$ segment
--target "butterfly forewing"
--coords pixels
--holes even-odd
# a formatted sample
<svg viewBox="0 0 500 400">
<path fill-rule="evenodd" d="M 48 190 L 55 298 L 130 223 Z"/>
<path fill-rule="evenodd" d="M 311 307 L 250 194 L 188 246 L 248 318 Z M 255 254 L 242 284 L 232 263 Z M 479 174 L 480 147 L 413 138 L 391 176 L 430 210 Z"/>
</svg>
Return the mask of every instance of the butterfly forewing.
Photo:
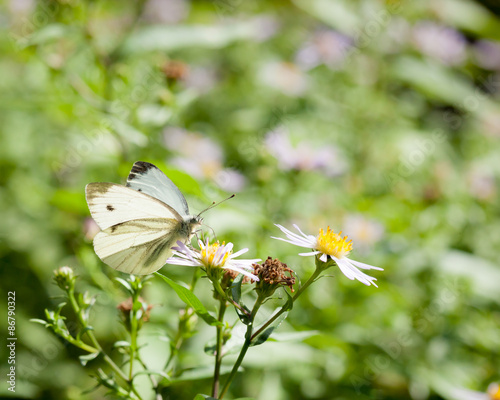
<svg viewBox="0 0 500 400">
<path fill-rule="evenodd" d="M 86 186 L 86 196 L 88 205 L 93 218 L 101 229 L 104 230 L 114 225 L 128 221 L 152 218 L 157 218 L 174 219 L 178 221 L 182 220 L 179 214 L 172 208 L 158 200 L 148 195 L 126 187 L 121 185 L 110 183 L 91 183 Z"/>
<path fill-rule="evenodd" d="M 133 166 L 127 180 L 127 186 L 135 190 L 145 193 L 158 199 L 164 203 L 169 205 L 177 211 L 181 215 L 189 215 L 189 210 L 188 205 L 183 195 L 174 183 L 159 169 L 154 165 L 148 162 L 138 161 Z"/>
</svg>

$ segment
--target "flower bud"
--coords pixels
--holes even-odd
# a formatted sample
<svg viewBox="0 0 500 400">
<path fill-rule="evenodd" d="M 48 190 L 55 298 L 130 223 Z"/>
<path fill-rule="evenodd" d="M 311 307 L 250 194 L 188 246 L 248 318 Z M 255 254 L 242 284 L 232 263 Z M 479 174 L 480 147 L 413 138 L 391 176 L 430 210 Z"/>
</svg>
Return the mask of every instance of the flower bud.
<svg viewBox="0 0 500 400">
<path fill-rule="evenodd" d="M 130 297 L 119 304 L 117 308 L 120 312 L 123 322 L 128 331 L 131 329 L 131 320 L 133 305 L 132 297 Z M 143 323 L 149 321 L 150 311 L 153 307 L 153 306 L 146 303 L 142 297 L 139 297 L 138 300 L 142 305 L 136 313 L 137 323 L 138 330 L 141 328 Z"/>
<path fill-rule="evenodd" d="M 54 275 L 53 278 L 58 287 L 64 290 L 68 290 L 73 287 L 75 282 L 76 278 L 72 269 L 68 266 L 64 266 L 54 271 Z"/>
</svg>

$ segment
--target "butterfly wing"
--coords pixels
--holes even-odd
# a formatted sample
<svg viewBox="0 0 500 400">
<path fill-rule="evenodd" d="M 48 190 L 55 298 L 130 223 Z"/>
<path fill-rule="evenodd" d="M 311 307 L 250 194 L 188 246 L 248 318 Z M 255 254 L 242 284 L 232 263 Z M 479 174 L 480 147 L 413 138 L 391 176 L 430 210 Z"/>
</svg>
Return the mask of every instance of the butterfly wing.
<svg viewBox="0 0 500 400">
<path fill-rule="evenodd" d="M 96 253 L 104 263 L 119 271 L 131 274 L 143 275 L 152 273 L 161 268 L 172 254 L 171 247 L 179 240 L 185 242 L 189 239 L 181 223 L 175 219 L 157 218 L 150 218 L 124 222 L 110 227 L 98 233 L 94 239 L 94 248 Z"/>
<path fill-rule="evenodd" d="M 161 268 L 172 253 L 171 247 L 179 240 L 186 242 L 191 234 L 191 226 L 172 207 L 149 195 L 127 187 L 111 183 L 91 183 L 86 186 L 86 198 L 92 216 L 101 229 L 94 239 L 94 249 L 101 260 L 113 268 L 126 273 L 145 274 L 151 273 Z"/>
<path fill-rule="evenodd" d="M 110 183 L 91 183 L 86 186 L 86 198 L 92 216 L 102 231 L 114 225 L 134 220 L 153 218 L 173 219 L 180 222 L 182 218 L 173 208 L 149 195 L 121 185 Z"/>
<path fill-rule="evenodd" d="M 189 210 L 188 205 L 183 195 L 173 182 L 159 169 L 154 165 L 148 162 L 138 161 L 133 166 L 127 180 L 127 186 L 133 189 L 147 194 L 159 200 L 175 209 L 181 215 L 189 215 Z"/>
</svg>

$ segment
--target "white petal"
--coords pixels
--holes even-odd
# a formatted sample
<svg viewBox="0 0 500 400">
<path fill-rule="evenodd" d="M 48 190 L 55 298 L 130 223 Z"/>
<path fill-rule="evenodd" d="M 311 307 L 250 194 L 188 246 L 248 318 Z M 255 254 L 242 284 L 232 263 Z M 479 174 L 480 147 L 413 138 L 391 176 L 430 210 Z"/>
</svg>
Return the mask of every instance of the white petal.
<svg viewBox="0 0 500 400">
<path fill-rule="evenodd" d="M 319 258 L 322 262 L 327 262 L 327 254 L 323 253 Z"/>
<path fill-rule="evenodd" d="M 376 270 L 380 270 L 383 271 L 383 268 L 373 266 L 363 263 L 345 257 L 345 259 L 357 267 L 360 268 L 368 270 L 372 269 Z"/>
<path fill-rule="evenodd" d="M 271 238 L 283 241 L 300 247 L 314 248 L 315 247 L 315 243 L 313 244 L 309 242 L 304 239 L 300 238 L 296 239 L 287 239 L 276 237 L 271 237 Z"/>
<path fill-rule="evenodd" d="M 231 264 L 224 267 L 223 268 L 223 269 L 227 269 L 235 271 L 249 277 L 250 278 L 256 281 L 259 281 L 259 278 L 244 269 L 237 266 L 233 264 Z"/>
<path fill-rule="evenodd" d="M 245 248 L 238 251 L 239 252 L 233 253 L 233 254 L 228 257 L 231 258 L 231 259 L 239 256 L 247 252 L 248 250 L 248 248 Z"/>
<path fill-rule="evenodd" d="M 310 256 L 315 255 L 321 253 L 320 251 L 312 251 L 314 252 L 300 253 L 298 254 L 301 256 Z"/>
<path fill-rule="evenodd" d="M 313 235 L 308 235 L 303 232 L 296 224 L 293 224 L 293 225 L 303 236 L 309 240 L 314 240 L 315 243 L 317 239 L 318 238 Z"/>
<path fill-rule="evenodd" d="M 281 226 L 282 225 L 274 224 L 278 227 L 284 232 L 287 237 L 293 240 L 294 239 L 301 241 L 311 242 L 311 238 L 315 239 L 314 240 L 314 243 L 316 243 L 316 238 L 313 236 L 309 236 L 304 234 L 303 233 L 304 237 L 302 237 L 299 235 Z M 310 246 L 313 247 L 315 246 Z"/>
</svg>

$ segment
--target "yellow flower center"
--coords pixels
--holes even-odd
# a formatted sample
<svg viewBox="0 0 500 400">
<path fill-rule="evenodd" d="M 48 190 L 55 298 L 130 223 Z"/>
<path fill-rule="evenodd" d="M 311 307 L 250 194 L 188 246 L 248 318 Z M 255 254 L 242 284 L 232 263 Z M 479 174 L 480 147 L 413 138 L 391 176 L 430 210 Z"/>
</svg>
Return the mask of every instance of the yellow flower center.
<svg viewBox="0 0 500 400">
<path fill-rule="evenodd" d="M 225 245 L 225 242 L 222 243 L 222 246 L 219 242 L 215 242 L 217 243 L 206 245 L 200 243 L 201 251 L 201 259 L 207 267 L 223 267 L 229 255 L 232 254 L 232 251 L 225 251 L 223 256 L 221 258 L 221 253 L 220 248 Z M 215 259 L 216 255 L 218 257 Z"/>
<path fill-rule="evenodd" d="M 500 385 L 495 383 L 490 385 L 488 392 L 489 395 L 491 400 L 500 400 Z"/>
<path fill-rule="evenodd" d="M 352 249 L 352 240 L 347 241 L 347 236 L 341 237 L 342 232 L 337 233 L 333 232 L 328 226 L 326 232 L 321 228 L 317 237 L 316 250 L 328 255 L 334 256 L 339 259 L 347 256 Z"/>
</svg>

